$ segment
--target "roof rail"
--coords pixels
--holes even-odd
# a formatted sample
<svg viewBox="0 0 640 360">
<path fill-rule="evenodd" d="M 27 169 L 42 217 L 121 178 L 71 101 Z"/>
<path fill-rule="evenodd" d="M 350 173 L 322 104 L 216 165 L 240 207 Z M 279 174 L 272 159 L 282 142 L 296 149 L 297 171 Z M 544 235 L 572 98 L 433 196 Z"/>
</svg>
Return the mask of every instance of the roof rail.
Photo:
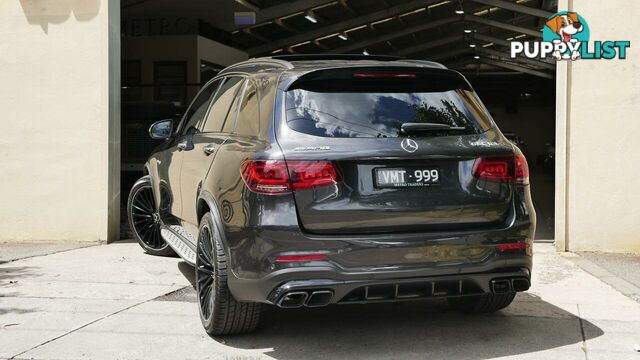
<svg viewBox="0 0 640 360">
<path fill-rule="evenodd" d="M 233 64 L 222 70 L 227 71 L 235 68 L 250 65 L 260 65 L 258 64 L 270 65 L 288 69 L 292 69 L 293 65 L 289 62 L 278 59 L 267 57 L 262 57 L 258 58 L 253 58 L 248 60 Z"/>
<path fill-rule="evenodd" d="M 425 60 L 409 59 L 403 59 L 400 61 L 404 62 L 409 63 L 426 65 L 430 67 L 434 67 L 447 68 L 446 66 L 440 63 L 432 61 Z"/>
<path fill-rule="evenodd" d="M 288 55 L 270 56 L 271 59 L 281 60 L 289 62 L 294 61 L 302 61 L 325 60 L 364 60 L 387 61 L 394 61 L 403 60 L 403 57 L 387 55 L 375 55 L 353 54 L 294 54 L 292 55 Z"/>
</svg>

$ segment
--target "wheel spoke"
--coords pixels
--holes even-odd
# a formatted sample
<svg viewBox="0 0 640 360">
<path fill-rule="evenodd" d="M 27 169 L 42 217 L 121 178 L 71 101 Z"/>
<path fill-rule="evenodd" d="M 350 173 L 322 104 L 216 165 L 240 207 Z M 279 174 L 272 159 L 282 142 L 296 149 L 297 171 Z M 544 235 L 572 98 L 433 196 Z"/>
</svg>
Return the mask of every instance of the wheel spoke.
<svg viewBox="0 0 640 360">
<path fill-rule="evenodd" d="M 133 205 L 132 204 L 133 209 L 137 210 L 143 214 L 151 214 L 151 212 L 150 211 L 143 208 L 139 206 Z M 141 205 L 140 204 L 137 200 L 135 203 L 139 205 Z"/>
<path fill-rule="evenodd" d="M 197 281 L 201 289 L 202 288 L 209 287 L 213 281 L 213 278 L 210 276 L 201 276 Z"/>
<path fill-rule="evenodd" d="M 203 262 L 203 265 L 205 265 L 209 267 L 211 267 L 211 260 L 204 252 L 200 251 L 197 254 L 199 259 Z"/>
<path fill-rule="evenodd" d="M 154 211 L 154 208 L 152 203 L 149 203 L 145 193 L 143 192 L 142 191 L 139 195 L 139 204 L 147 210 L 147 211 L 152 212 Z"/>
<path fill-rule="evenodd" d="M 153 193 L 149 188 L 149 191 L 145 191 L 144 194 L 146 201 L 147 199 L 148 204 L 153 211 L 155 212 L 155 201 L 153 197 Z"/>
<path fill-rule="evenodd" d="M 207 269 L 207 268 L 203 266 L 198 268 L 198 271 L 204 273 L 208 275 L 213 275 L 214 273 L 212 269 Z"/>
<path fill-rule="evenodd" d="M 139 188 L 133 196 L 131 207 L 131 214 L 130 220 L 133 228 L 139 239 L 147 246 L 154 249 L 158 249 L 166 245 L 161 236 L 159 224 L 154 220 L 155 208 L 155 201 L 151 186 Z"/>
</svg>

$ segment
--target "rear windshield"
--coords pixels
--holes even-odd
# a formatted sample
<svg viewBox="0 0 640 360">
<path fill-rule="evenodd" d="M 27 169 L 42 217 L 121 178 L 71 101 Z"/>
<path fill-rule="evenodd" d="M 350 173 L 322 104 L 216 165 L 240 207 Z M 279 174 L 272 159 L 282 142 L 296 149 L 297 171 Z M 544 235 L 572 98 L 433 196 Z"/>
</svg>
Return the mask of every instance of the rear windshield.
<svg viewBox="0 0 640 360">
<path fill-rule="evenodd" d="M 458 128 L 454 131 L 445 130 L 411 133 L 411 136 L 440 136 L 484 133 L 493 126 L 493 122 L 474 92 L 463 82 L 440 78 L 432 78 L 432 82 L 438 82 L 437 86 L 424 85 L 430 81 L 423 76 L 413 79 L 364 80 L 354 79 L 322 79 L 317 77 L 308 81 L 301 81 L 286 92 L 286 115 L 288 126 L 299 132 L 316 136 L 348 138 L 355 137 L 394 137 L 405 136 L 401 132 L 401 126 L 405 123 L 436 123 Z"/>
</svg>

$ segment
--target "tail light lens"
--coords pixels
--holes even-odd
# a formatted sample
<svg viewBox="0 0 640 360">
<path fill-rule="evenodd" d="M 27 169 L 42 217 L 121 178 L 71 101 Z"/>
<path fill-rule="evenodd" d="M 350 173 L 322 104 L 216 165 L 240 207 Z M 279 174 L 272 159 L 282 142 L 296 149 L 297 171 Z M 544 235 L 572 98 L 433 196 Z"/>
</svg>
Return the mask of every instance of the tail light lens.
<svg viewBox="0 0 640 360">
<path fill-rule="evenodd" d="M 243 179 L 249 189 L 254 192 L 265 194 L 281 194 L 290 192 L 293 190 L 298 190 L 335 184 L 341 180 L 340 175 L 332 163 L 328 161 L 305 161 L 261 160 L 248 160 L 243 163 L 241 167 L 241 171 Z"/>
<path fill-rule="evenodd" d="M 526 159 L 523 155 L 518 155 L 511 157 L 483 157 L 476 160 L 473 171 L 473 175 L 477 178 L 492 181 L 505 181 L 512 182 L 516 185 L 524 186 L 529 184 L 529 174 L 528 165 Z"/>
</svg>

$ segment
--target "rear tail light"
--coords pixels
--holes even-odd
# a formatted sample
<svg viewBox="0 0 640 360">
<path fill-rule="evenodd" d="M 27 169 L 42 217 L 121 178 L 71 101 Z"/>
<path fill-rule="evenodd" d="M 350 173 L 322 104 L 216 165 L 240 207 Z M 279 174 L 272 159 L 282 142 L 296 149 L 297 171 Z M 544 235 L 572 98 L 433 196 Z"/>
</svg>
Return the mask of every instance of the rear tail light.
<svg viewBox="0 0 640 360">
<path fill-rule="evenodd" d="M 477 178 L 492 181 L 505 181 L 512 182 L 516 185 L 524 186 L 529 184 L 529 172 L 526 158 L 522 155 L 504 157 L 500 156 L 493 157 L 482 157 L 476 160 L 473 171 L 473 175 Z"/>
<path fill-rule="evenodd" d="M 249 189 L 254 192 L 265 194 L 280 194 L 287 193 L 292 191 L 336 184 L 341 180 L 340 175 L 332 163 L 328 161 L 294 161 L 274 160 L 248 160 L 243 163 L 241 167 L 241 171 L 243 179 Z"/>
</svg>

